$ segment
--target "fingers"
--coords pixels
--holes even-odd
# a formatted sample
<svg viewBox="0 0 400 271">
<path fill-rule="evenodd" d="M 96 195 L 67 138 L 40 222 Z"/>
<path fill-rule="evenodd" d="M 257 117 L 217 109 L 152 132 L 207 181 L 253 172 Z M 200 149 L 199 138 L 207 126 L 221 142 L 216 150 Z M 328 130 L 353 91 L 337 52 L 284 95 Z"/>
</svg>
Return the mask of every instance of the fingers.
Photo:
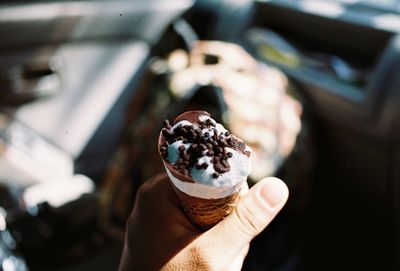
<svg viewBox="0 0 400 271">
<path fill-rule="evenodd" d="M 142 184 L 138 191 L 137 196 L 137 202 L 141 204 L 152 206 L 159 203 L 159 202 L 163 202 L 163 205 L 167 204 L 168 205 L 172 204 L 176 206 L 180 206 L 175 196 L 173 189 L 170 184 L 166 173 L 162 173 L 164 174 L 159 174 L 150 179 Z"/>
<path fill-rule="evenodd" d="M 214 236 L 223 236 L 229 240 L 233 247 L 239 251 L 245 246 L 268 225 L 282 208 L 286 202 L 289 194 L 287 186 L 280 180 L 276 178 L 271 177 L 262 180 L 252 187 L 247 194 L 242 197 L 239 201 L 234 212 L 210 230 Z"/>
<path fill-rule="evenodd" d="M 159 270 L 163 266 L 175 255 L 193 241 L 199 232 L 188 220 L 179 207 L 179 203 L 176 198 L 175 193 L 167 177 L 164 173 L 146 182 L 140 187 L 133 210 L 128 221 L 127 226 L 124 253 L 121 264 L 121 270 Z M 137 268 L 130 268 L 127 266 L 133 266 Z"/>
<path fill-rule="evenodd" d="M 145 182 L 139 189 L 134 209 L 132 213 L 133 218 L 130 220 L 139 219 L 144 223 L 147 223 L 146 228 L 149 225 L 157 225 L 155 226 L 164 225 L 169 231 L 180 235 L 188 233 L 198 233 L 199 231 L 187 218 L 183 212 L 169 179 L 165 173 L 164 174 L 160 174 Z"/>
</svg>

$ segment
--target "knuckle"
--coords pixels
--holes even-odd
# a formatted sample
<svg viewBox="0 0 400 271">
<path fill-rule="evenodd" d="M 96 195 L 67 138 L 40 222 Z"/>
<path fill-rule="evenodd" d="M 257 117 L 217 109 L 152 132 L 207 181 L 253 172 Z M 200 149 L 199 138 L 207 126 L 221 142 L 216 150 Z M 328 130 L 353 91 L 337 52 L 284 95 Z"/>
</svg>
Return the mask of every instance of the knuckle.
<svg viewBox="0 0 400 271">
<path fill-rule="evenodd" d="M 155 200 L 165 196 L 168 192 L 167 189 L 168 189 L 170 185 L 166 180 L 164 175 L 156 175 L 156 176 L 144 182 L 138 189 L 136 195 L 135 204 L 139 204 L 141 206 L 154 206 L 154 204 Z"/>
<path fill-rule="evenodd" d="M 140 197 L 141 197 L 145 196 L 148 192 L 150 188 L 150 187 L 148 183 L 149 182 L 146 182 L 142 184 L 139 188 L 137 192 L 137 196 Z"/>
<path fill-rule="evenodd" d="M 151 199 L 152 189 L 153 186 L 152 186 L 151 182 L 147 181 L 148 182 L 143 183 L 139 188 L 137 192 L 137 201 L 143 203 L 144 203 Z"/>
<path fill-rule="evenodd" d="M 245 204 L 238 204 L 234 211 L 237 217 L 237 225 L 236 225 L 239 231 L 245 235 L 251 238 L 255 236 L 255 235 L 259 233 L 259 227 L 257 221 L 257 217 L 254 211 Z"/>
</svg>

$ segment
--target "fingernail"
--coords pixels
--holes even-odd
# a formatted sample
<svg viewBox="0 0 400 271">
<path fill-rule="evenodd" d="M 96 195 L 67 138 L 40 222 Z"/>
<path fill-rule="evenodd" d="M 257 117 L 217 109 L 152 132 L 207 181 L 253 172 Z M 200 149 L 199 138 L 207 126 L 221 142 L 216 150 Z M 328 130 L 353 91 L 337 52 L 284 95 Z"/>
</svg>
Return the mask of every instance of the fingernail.
<svg viewBox="0 0 400 271">
<path fill-rule="evenodd" d="M 272 209 L 278 206 L 282 203 L 282 201 L 286 200 L 288 196 L 288 189 L 286 185 L 280 180 L 276 178 L 268 178 L 268 179 L 263 182 L 265 182 L 260 189 L 260 195 L 262 200 Z"/>
</svg>

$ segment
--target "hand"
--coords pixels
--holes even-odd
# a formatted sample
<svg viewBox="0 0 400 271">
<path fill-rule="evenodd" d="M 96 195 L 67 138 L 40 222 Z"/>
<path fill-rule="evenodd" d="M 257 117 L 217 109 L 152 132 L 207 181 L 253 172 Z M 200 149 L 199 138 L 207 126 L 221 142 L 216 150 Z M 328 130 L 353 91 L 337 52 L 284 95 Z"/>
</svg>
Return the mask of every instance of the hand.
<svg viewBox="0 0 400 271">
<path fill-rule="evenodd" d="M 166 175 L 159 175 L 143 185 L 139 190 L 135 205 L 127 224 L 125 244 L 120 267 L 120 271 L 138 270 L 240 270 L 249 248 L 249 242 L 267 226 L 286 203 L 288 196 L 288 189 L 283 182 L 275 178 L 267 178 L 260 181 L 250 189 L 247 193 L 243 193 L 234 211 L 222 221 L 206 232 L 202 232 L 192 225 L 183 212 Z"/>
</svg>

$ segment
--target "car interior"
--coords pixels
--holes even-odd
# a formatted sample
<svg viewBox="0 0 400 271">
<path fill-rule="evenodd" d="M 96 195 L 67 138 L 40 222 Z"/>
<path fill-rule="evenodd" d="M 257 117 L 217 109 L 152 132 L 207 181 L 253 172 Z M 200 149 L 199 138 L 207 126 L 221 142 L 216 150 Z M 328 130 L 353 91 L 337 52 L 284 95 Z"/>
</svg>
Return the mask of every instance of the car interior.
<svg viewBox="0 0 400 271">
<path fill-rule="evenodd" d="M 171 119 L 187 110 L 205 110 L 251 144 L 254 151 L 253 171 L 248 180 L 249 187 L 265 176 L 278 176 L 289 186 L 290 200 L 268 228 L 253 240 L 242 270 L 306 271 L 311 270 L 400 270 L 400 184 L 400 72 L 400 1 L 396 0 L 66 0 L 0 0 L 0 271 L 41 271 L 118 270 L 124 240 L 125 226 L 140 186 L 153 176 L 165 171 L 156 149 L 163 119 Z"/>
</svg>

